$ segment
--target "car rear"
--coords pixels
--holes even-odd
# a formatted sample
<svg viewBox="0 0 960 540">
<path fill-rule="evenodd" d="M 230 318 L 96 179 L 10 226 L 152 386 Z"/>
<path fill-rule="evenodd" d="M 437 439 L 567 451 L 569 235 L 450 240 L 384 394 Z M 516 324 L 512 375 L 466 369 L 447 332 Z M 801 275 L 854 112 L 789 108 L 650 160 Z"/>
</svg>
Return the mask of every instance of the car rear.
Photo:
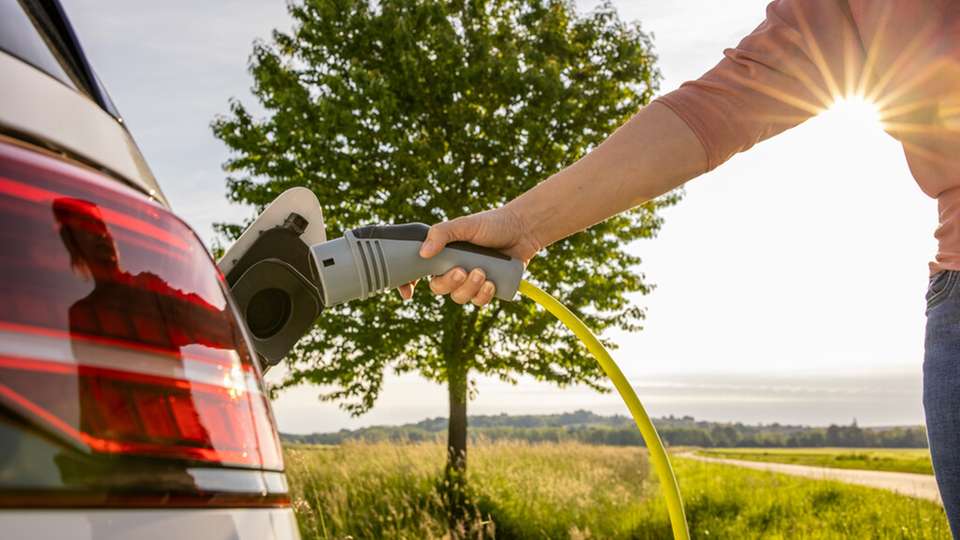
<svg viewBox="0 0 960 540">
<path fill-rule="evenodd" d="M 244 327 L 236 315 L 220 272 L 195 234 L 169 210 L 157 184 L 85 57 L 57 2 L 0 0 L 0 139 L 0 536 L 7 538 L 297 538 L 279 442 L 259 366 Z"/>
</svg>

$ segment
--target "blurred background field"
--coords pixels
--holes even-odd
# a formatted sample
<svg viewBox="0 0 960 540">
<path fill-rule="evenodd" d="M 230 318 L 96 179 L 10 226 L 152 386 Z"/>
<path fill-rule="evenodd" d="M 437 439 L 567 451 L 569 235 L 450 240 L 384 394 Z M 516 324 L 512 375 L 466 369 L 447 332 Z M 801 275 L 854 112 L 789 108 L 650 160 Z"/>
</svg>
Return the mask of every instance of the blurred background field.
<svg viewBox="0 0 960 540">
<path fill-rule="evenodd" d="M 654 539 L 669 538 L 669 525 L 656 480 L 650 476 L 643 448 L 588 445 L 573 442 L 542 444 L 515 442 L 479 442 L 471 452 L 468 472 L 469 514 L 457 532 L 461 538 L 599 538 Z M 693 538 L 860 538 L 949 539 L 949 534 L 942 508 L 932 503 L 879 490 L 694 461 L 674 456 Z M 288 445 L 286 455 L 295 508 L 304 538 L 451 538 L 443 493 L 444 444 L 437 443 L 399 444 L 352 442 L 334 446 Z"/>
<path fill-rule="evenodd" d="M 933 474 L 929 451 L 925 448 L 907 449 L 845 448 L 714 448 L 699 450 L 698 454 L 710 457 L 814 466 L 834 468 L 871 470 L 925 474 Z"/>
</svg>

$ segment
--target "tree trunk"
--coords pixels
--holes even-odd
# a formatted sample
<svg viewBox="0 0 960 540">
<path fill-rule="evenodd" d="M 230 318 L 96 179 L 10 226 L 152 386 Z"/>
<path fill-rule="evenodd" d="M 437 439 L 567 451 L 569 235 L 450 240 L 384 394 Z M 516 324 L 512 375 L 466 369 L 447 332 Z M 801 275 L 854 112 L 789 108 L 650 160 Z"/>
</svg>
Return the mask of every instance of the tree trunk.
<svg viewBox="0 0 960 540">
<path fill-rule="evenodd" d="M 447 467 L 462 474 L 466 468 L 467 446 L 467 387 L 466 374 L 463 369 L 454 373 L 449 373 L 450 377 L 448 381 L 449 407 L 448 442 L 447 448 L 448 452 Z"/>
<path fill-rule="evenodd" d="M 452 538 L 462 538 L 467 536 L 467 523 L 468 505 L 466 489 L 467 413 L 467 374 L 461 363 L 455 360 L 448 362 L 449 420 L 448 424 L 447 465 L 445 471 L 446 493 L 450 530 Z"/>
</svg>

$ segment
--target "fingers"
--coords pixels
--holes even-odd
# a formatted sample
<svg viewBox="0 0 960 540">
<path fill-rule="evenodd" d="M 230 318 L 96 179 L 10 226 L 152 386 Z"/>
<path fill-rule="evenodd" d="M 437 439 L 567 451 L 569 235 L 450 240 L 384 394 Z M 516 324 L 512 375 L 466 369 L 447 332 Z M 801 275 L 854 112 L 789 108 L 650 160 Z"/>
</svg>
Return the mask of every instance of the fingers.
<svg viewBox="0 0 960 540">
<path fill-rule="evenodd" d="M 456 289 L 450 293 L 450 299 L 459 304 L 465 304 L 471 301 L 477 296 L 486 280 L 485 273 L 480 269 L 474 269 L 469 275 L 465 282 Z"/>
<path fill-rule="evenodd" d="M 404 300 L 408 300 L 412 299 L 415 287 L 418 281 L 416 280 L 409 283 L 399 286 L 397 289 L 400 295 Z"/>
<path fill-rule="evenodd" d="M 467 277 L 467 273 L 461 268 L 455 268 L 440 276 L 432 277 L 429 284 L 432 292 L 439 295 L 446 295 L 457 289 L 463 284 Z"/>
<path fill-rule="evenodd" d="M 491 302 L 495 293 L 495 286 L 493 282 L 487 281 L 481 286 L 479 293 L 470 301 L 476 306 L 481 307 Z"/>
<path fill-rule="evenodd" d="M 435 256 L 443 249 L 445 245 L 451 242 L 461 240 L 468 240 L 472 237 L 476 227 L 476 219 L 472 216 L 466 216 L 449 221 L 436 224 L 431 227 L 420 249 L 420 253 L 421 257 L 428 258 Z"/>
<path fill-rule="evenodd" d="M 440 295 L 450 294 L 450 299 L 459 304 L 465 304 L 470 302 L 477 306 L 482 306 L 492 301 L 496 290 L 494 283 L 486 280 L 486 276 L 482 269 L 476 269 L 468 274 L 461 268 L 454 268 L 443 275 L 433 277 L 430 281 L 430 288 L 433 293 Z"/>
</svg>

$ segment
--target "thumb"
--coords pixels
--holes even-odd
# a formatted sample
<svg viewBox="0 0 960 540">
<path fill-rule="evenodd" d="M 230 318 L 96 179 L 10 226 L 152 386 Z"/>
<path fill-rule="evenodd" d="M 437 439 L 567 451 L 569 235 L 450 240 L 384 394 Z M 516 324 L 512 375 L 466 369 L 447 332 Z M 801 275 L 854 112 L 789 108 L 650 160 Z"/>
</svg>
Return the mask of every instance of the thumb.
<svg viewBox="0 0 960 540">
<path fill-rule="evenodd" d="M 430 258 L 438 254 L 448 243 L 456 241 L 468 239 L 470 235 L 470 229 L 469 218 L 459 218 L 436 224 L 431 227 L 420 249 L 420 256 L 424 258 Z"/>
</svg>

